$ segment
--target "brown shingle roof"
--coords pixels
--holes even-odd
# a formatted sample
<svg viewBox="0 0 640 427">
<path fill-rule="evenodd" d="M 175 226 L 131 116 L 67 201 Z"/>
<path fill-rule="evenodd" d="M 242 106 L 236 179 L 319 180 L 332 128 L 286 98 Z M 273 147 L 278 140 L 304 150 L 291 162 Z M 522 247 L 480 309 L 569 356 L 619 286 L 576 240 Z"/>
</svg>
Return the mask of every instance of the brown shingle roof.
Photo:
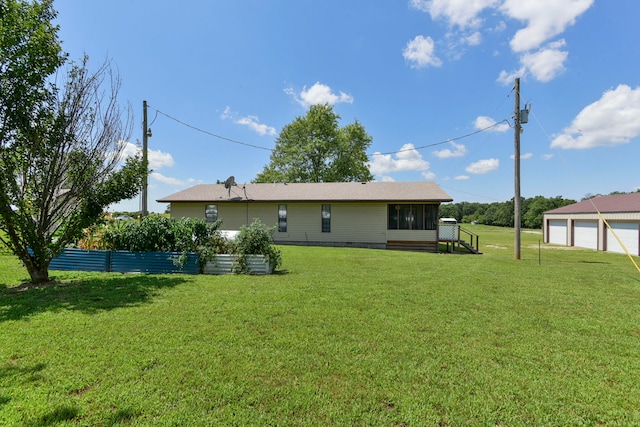
<svg viewBox="0 0 640 427">
<path fill-rule="evenodd" d="M 586 213 L 595 213 L 599 212 L 606 213 L 640 212 L 640 193 L 635 193 L 600 196 L 562 207 L 546 212 L 548 214 L 563 214 Z"/>
<path fill-rule="evenodd" d="M 390 201 L 423 202 L 427 201 L 442 202 L 448 202 L 454 200 L 434 182 L 341 182 L 337 183 L 280 183 L 242 184 L 232 187 L 230 197 L 228 189 L 222 184 L 203 184 L 194 186 L 157 200 L 159 202 L 193 202 L 238 201 L 276 202 L 285 201 Z"/>
</svg>

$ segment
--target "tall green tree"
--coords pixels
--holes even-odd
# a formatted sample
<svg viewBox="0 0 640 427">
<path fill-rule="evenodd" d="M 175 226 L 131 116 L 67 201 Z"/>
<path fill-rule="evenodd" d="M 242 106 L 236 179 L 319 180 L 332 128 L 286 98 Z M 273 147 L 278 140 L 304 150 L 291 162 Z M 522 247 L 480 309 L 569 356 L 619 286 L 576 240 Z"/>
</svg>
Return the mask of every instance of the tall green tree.
<svg viewBox="0 0 640 427">
<path fill-rule="evenodd" d="M 137 194 L 146 175 L 146 167 L 140 158 L 130 158 L 122 166 L 122 150 L 131 130 L 131 111 L 120 107 L 117 101 L 120 81 L 107 62 L 94 71 L 89 70 L 87 57 L 79 64 L 71 64 L 66 72 L 59 71 L 66 61 L 57 36 L 58 27 L 51 23 L 56 14 L 51 1 L 0 0 L 0 231 L 0 239 L 24 264 L 34 284 L 49 282 L 48 266 L 53 257 L 82 234 L 83 229 L 98 222 L 107 206 Z M 56 75 L 63 75 L 66 81 L 56 82 Z"/>
<path fill-rule="evenodd" d="M 294 121 L 283 128 L 276 141 L 276 146 L 270 157 L 270 162 L 254 180 L 254 182 L 327 182 L 372 181 L 373 177 L 367 165 L 368 160 L 366 152 L 373 140 L 358 121 L 341 128 L 338 122 L 340 118 L 328 104 L 311 106 L 305 117 L 297 117 Z"/>
</svg>

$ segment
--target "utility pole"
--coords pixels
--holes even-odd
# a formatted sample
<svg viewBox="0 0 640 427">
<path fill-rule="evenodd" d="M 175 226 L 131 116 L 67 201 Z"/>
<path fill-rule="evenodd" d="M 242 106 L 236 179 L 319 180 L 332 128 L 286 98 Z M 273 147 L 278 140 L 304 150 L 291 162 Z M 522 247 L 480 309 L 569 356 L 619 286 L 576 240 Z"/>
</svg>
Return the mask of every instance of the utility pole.
<svg viewBox="0 0 640 427">
<path fill-rule="evenodd" d="M 141 197 L 142 198 L 141 205 L 141 216 L 143 217 L 147 216 L 148 212 L 147 203 L 148 196 L 147 192 L 148 188 L 148 137 L 151 136 L 151 132 L 148 126 L 147 119 L 147 102 L 145 99 L 143 102 L 143 121 L 142 158 L 145 169 L 145 175 L 142 188 Z"/>
<path fill-rule="evenodd" d="M 521 257 L 521 212 L 520 181 L 520 145 L 521 123 L 520 100 L 520 78 L 515 78 L 515 104 L 514 127 L 514 182 L 515 186 L 514 207 L 514 259 L 519 260 Z"/>
</svg>

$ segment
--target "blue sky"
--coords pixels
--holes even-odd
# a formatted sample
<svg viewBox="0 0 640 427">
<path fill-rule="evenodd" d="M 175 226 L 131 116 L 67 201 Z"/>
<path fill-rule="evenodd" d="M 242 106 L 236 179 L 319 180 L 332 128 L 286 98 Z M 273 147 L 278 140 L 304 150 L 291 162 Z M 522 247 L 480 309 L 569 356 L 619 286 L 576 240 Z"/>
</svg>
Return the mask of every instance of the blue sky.
<svg viewBox="0 0 640 427">
<path fill-rule="evenodd" d="M 521 107 L 530 102 L 532 112 L 521 136 L 521 195 L 580 199 L 588 194 L 639 189 L 640 129 L 640 3 L 636 0 L 315 0 L 185 0 L 181 2 L 114 0 L 107 2 L 56 0 L 63 49 L 77 60 L 86 52 L 95 66 L 109 58 L 122 76 L 121 100 L 132 104 L 136 121 L 128 149 L 134 151 L 142 138 L 142 102 L 147 99 L 153 136 L 149 140 L 149 156 L 153 172 L 149 179 L 149 211 L 163 212 L 166 206 L 154 200 L 199 183 L 213 183 L 233 175 L 238 183 L 249 182 L 267 165 L 279 131 L 315 103 L 330 103 L 341 117 L 341 127 L 357 119 L 373 138 L 369 160 L 376 181 L 436 181 L 458 202 L 471 201 L 487 203 L 510 200 L 514 193 L 514 79 L 521 77 Z M 120 203 L 115 209 L 139 210 L 139 199 Z"/>
</svg>

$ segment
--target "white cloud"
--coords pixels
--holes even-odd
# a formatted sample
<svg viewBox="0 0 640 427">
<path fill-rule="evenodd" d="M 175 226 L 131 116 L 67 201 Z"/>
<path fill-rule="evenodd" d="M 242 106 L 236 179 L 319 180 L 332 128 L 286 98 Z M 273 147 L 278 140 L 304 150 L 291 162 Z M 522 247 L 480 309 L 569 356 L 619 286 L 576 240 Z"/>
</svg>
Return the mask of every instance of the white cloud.
<svg viewBox="0 0 640 427">
<path fill-rule="evenodd" d="M 267 135 L 273 136 L 276 135 L 276 130 L 275 128 L 259 122 L 259 118 L 257 116 L 251 115 L 245 117 L 237 118 L 237 114 L 233 112 L 228 105 L 220 116 L 221 120 L 233 120 L 234 123 L 245 126 L 262 136 Z"/>
<path fill-rule="evenodd" d="M 549 159 L 553 158 L 553 154 L 543 154 L 542 156 L 541 154 L 541 159 L 546 161 L 547 160 L 551 160 Z"/>
<path fill-rule="evenodd" d="M 291 96 L 301 105 L 306 108 L 312 105 L 325 104 L 334 105 L 340 103 L 353 103 L 354 99 L 351 95 L 341 91 L 338 94 L 334 93 L 330 87 L 319 82 L 307 89 L 306 85 L 298 95 L 292 88 L 286 88 L 284 92 Z"/>
<path fill-rule="evenodd" d="M 481 22 L 479 15 L 484 9 L 496 6 L 500 0 L 411 0 L 410 5 L 414 8 L 421 11 L 430 13 L 433 20 L 444 18 L 452 25 L 456 25 L 462 28 L 479 26 Z"/>
<path fill-rule="evenodd" d="M 478 130 L 482 130 L 486 129 L 489 132 L 495 132 L 500 133 L 508 131 L 510 128 L 509 124 L 502 122 L 499 124 L 493 119 L 487 116 L 478 116 L 474 123 L 474 127 Z"/>
<path fill-rule="evenodd" d="M 494 28 L 490 29 L 490 31 L 495 32 L 501 32 L 507 29 L 507 25 L 504 21 L 500 21 Z"/>
<path fill-rule="evenodd" d="M 410 7 L 430 14 L 433 20 L 443 20 L 452 28 L 445 37 L 449 41 L 447 57 L 451 59 L 459 59 L 463 52 L 459 47 L 464 45 L 473 46 L 479 45 L 482 40 L 482 32 L 502 32 L 508 27 L 503 20 L 492 27 L 482 28 L 483 21 L 481 14 L 488 9 L 511 20 L 519 21 L 525 25 L 515 32 L 510 41 L 511 50 L 521 55 L 519 59 L 522 68 L 511 72 L 502 71 L 497 80 L 504 84 L 511 84 L 514 78 L 529 75 L 542 82 L 549 82 L 564 71 L 564 65 L 569 53 L 561 48 L 566 43 L 562 40 L 543 46 L 547 42 L 562 33 L 593 5 L 594 0 L 410 0 Z M 420 68 L 430 65 L 440 66 L 443 62 L 434 55 L 434 41 L 430 38 L 411 41 L 416 47 L 412 50 L 407 47 L 404 58 L 410 51 L 415 58 L 410 60 L 411 67 Z"/>
<path fill-rule="evenodd" d="M 163 184 L 174 185 L 175 185 L 179 186 L 187 184 L 185 182 L 179 179 L 175 178 L 167 177 L 157 172 L 151 172 L 150 175 L 151 178 Z"/>
<path fill-rule="evenodd" d="M 522 159 L 529 159 L 533 157 L 533 153 L 532 153 L 528 152 L 530 153 L 521 154 L 520 157 Z M 510 157 L 511 159 L 515 159 L 515 155 L 511 154 Z"/>
<path fill-rule="evenodd" d="M 228 105 L 223 112 L 220 116 L 220 117 L 222 120 L 233 119 L 234 113 L 232 113 L 231 109 Z"/>
<path fill-rule="evenodd" d="M 464 144 L 457 144 L 454 142 L 449 142 L 449 144 L 455 149 L 453 150 L 447 148 L 442 150 L 438 150 L 433 152 L 434 155 L 439 158 L 449 158 L 462 157 L 468 152 Z"/>
<path fill-rule="evenodd" d="M 157 171 L 165 167 L 173 167 L 175 163 L 173 156 L 169 153 L 158 150 L 148 149 L 147 156 L 150 170 L 149 177 L 153 180 L 162 184 L 177 185 L 183 185 L 186 183 L 180 179 L 168 177 Z M 141 148 L 136 145 L 129 142 L 121 142 L 124 144 L 123 153 L 124 158 L 131 157 L 141 154 Z"/>
<path fill-rule="evenodd" d="M 518 70 L 509 73 L 509 72 L 502 70 L 496 80 L 504 85 L 510 85 L 514 83 L 515 78 L 520 77 L 524 77 L 526 73 L 526 68 L 523 67 Z"/>
<path fill-rule="evenodd" d="M 523 54 L 520 61 L 524 68 L 533 75 L 535 79 L 541 82 L 548 82 L 560 74 L 565 70 L 564 63 L 568 56 L 568 52 L 559 49 L 565 45 L 565 40 L 552 43 L 541 49 L 536 52 Z"/>
<path fill-rule="evenodd" d="M 121 154 L 123 159 L 126 159 L 130 157 L 134 157 L 140 153 L 141 152 L 141 148 L 134 144 L 130 142 L 126 141 L 119 141 L 119 146 L 123 148 L 122 149 Z"/>
<path fill-rule="evenodd" d="M 171 154 L 163 152 L 159 150 L 148 150 L 148 154 L 149 168 L 152 170 L 158 170 L 166 166 L 170 167 L 174 166 L 174 160 Z"/>
<path fill-rule="evenodd" d="M 415 150 L 414 145 L 409 143 L 402 146 L 399 152 L 395 153 L 396 158 L 394 159 L 391 154 L 382 154 L 378 152 L 374 153 L 372 161 L 368 164 L 372 174 L 379 176 L 393 172 L 404 171 L 419 171 L 423 172 L 429 170 L 430 163 L 424 160 L 419 152 Z"/>
<path fill-rule="evenodd" d="M 155 171 L 160 169 L 163 167 L 171 167 L 175 164 L 173 157 L 170 153 L 166 153 L 159 150 L 148 149 L 147 154 L 150 169 Z M 125 145 L 123 149 L 123 158 L 133 157 L 141 153 L 141 148 L 138 146 L 130 142 L 120 142 Z"/>
<path fill-rule="evenodd" d="M 435 180 L 436 176 L 436 174 L 430 171 L 423 171 L 421 174 L 424 179 L 430 181 Z"/>
<path fill-rule="evenodd" d="M 511 18 L 526 22 L 526 27 L 517 31 L 510 42 L 510 46 L 514 52 L 523 52 L 537 48 L 545 42 L 555 36 L 564 32 L 567 27 L 574 24 L 577 17 L 586 11 L 593 4 L 594 0 L 532 0 L 528 1 L 518 0 L 506 0 L 500 8 L 505 15 Z"/>
<path fill-rule="evenodd" d="M 419 35 L 409 42 L 403 52 L 403 57 L 410 63 L 412 68 L 424 68 L 430 66 L 438 67 L 442 65 L 442 61 L 434 54 L 434 42 L 432 38 Z"/>
<path fill-rule="evenodd" d="M 467 44 L 471 46 L 475 46 L 480 44 L 482 40 L 482 36 L 480 32 L 478 31 L 466 36 L 465 39 L 466 44 Z"/>
<path fill-rule="evenodd" d="M 544 47 L 535 52 L 529 52 L 521 55 L 520 60 L 521 68 L 513 72 L 502 71 L 496 80 L 505 85 L 511 85 L 516 77 L 524 77 L 528 75 L 532 75 L 537 80 L 541 82 L 547 82 L 552 80 L 566 70 L 564 64 L 568 56 L 568 52 L 561 49 L 566 43 L 564 39 L 550 43 Z"/>
<path fill-rule="evenodd" d="M 382 176 L 381 179 L 382 182 L 395 182 L 395 179 L 393 177 L 389 176 Z"/>
<path fill-rule="evenodd" d="M 235 123 L 246 126 L 260 135 L 265 136 L 263 135 L 268 135 L 272 136 L 276 135 L 276 128 L 267 125 L 259 123 L 259 120 L 257 116 L 248 116 L 235 120 Z"/>
<path fill-rule="evenodd" d="M 455 177 L 454 176 L 454 180 L 469 180 L 470 178 L 469 176 L 465 175 L 460 175 Z"/>
<path fill-rule="evenodd" d="M 551 144 L 551 148 L 576 149 L 585 149 L 603 146 L 613 146 L 628 143 L 640 134 L 640 120 L 636 119 L 640 116 L 640 87 L 633 89 L 627 85 L 621 84 L 617 88 L 606 91 L 601 98 L 583 109 L 563 132 L 555 137 Z"/>
<path fill-rule="evenodd" d="M 499 165 L 499 159 L 491 158 L 493 159 L 487 159 L 478 161 L 471 164 L 465 169 L 468 173 L 477 174 L 485 174 L 492 171 L 498 169 Z"/>
</svg>

